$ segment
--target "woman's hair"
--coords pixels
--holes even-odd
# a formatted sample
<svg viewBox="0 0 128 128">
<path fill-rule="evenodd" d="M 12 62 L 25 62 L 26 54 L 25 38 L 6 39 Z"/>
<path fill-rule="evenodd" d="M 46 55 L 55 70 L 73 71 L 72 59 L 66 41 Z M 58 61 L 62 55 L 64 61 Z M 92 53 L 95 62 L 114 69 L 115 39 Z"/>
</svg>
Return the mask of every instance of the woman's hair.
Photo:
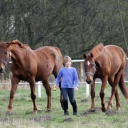
<svg viewBox="0 0 128 128">
<path fill-rule="evenodd" d="M 64 56 L 63 63 L 64 67 L 66 65 L 64 64 L 68 61 L 72 61 L 70 56 Z"/>
</svg>

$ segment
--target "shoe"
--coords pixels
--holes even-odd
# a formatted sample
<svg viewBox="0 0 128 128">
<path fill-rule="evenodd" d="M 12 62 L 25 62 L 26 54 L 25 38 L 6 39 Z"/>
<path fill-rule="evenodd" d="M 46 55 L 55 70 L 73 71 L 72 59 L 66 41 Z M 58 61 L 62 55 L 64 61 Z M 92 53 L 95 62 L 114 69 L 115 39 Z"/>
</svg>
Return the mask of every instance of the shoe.
<svg viewBox="0 0 128 128">
<path fill-rule="evenodd" d="M 73 112 L 73 115 L 77 115 L 77 112 Z"/>
<path fill-rule="evenodd" d="M 73 108 L 73 115 L 77 115 L 77 105 L 75 99 L 74 102 L 71 103 L 71 104 Z"/>
<path fill-rule="evenodd" d="M 68 116 L 69 114 L 68 110 L 67 112 L 66 110 L 64 113 L 64 116 Z"/>
<path fill-rule="evenodd" d="M 64 115 L 69 115 L 68 108 L 68 101 L 67 100 L 63 100 L 63 105 Z"/>
</svg>

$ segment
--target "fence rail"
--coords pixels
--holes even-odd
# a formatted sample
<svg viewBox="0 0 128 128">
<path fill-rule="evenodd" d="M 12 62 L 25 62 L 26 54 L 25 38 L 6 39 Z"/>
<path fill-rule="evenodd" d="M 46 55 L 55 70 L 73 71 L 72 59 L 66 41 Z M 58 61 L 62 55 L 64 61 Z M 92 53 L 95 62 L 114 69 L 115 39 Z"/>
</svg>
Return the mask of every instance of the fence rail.
<svg viewBox="0 0 128 128">
<path fill-rule="evenodd" d="M 86 83 L 88 82 L 79 82 L 79 84 L 85 84 L 85 89 L 86 87 L 85 92 L 85 98 L 87 99 L 89 96 L 89 89 L 90 91 L 89 87 L 90 85 Z M 40 81 L 38 82 L 36 82 L 38 93 L 38 97 L 41 98 L 41 90 L 42 82 Z M 20 84 L 23 85 L 29 85 L 29 83 L 28 82 L 24 82 L 24 83 L 19 82 L 19 86 Z M 11 84 L 11 82 L 6 82 L 8 83 L 0 83 L 0 85 L 5 84 L 3 85 L 7 84 Z M 97 82 L 99 81 L 95 82 L 95 84 L 101 84 L 101 81 Z M 54 85 L 54 83 L 49 83 L 50 85 Z M 128 83 L 128 81 L 123 81 L 126 83 Z"/>
<path fill-rule="evenodd" d="M 81 84 L 85 84 L 86 90 L 85 94 L 86 92 L 86 98 L 88 98 L 89 94 L 89 85 L 85 82 L 83 78 L 84 78 L 84 72 L 83 65 L 82 65 L 84 61 L 85 60 L 72 60 L 72 62 L 79 62 L 80 64 L 80 74 L 81 78 L 80 81 L 82 81 L 78 83 Z M 40 82 L 36 82 L 36 84 L 38 88 L 38 96 L 40 99 L 41 95 L 41 87 L 42 83 L 39 81 Z M 20 82 L 19 84 L 26 85 L 30 83 L 27 82 L 23 82 L 25 83 Z M 6 83 L 7 82 L 2 83 L 1 81 L 0 86 L 2 84 L 6 85 L 4 84 L 12 84 L 8 82 Z M 94 82 L 97 84 L 101 84 L 100 80 L 99 82 Z M 55 83 L 50 83 L 48 84 L 52 85 Z M 123 81 L 126 83 L 128 83 L 128 81 Z M 128 65 L 127 67 L 127 72 L 128 70 Z M 10 63 L 12 63 L 11 61 Z M 128 58 L 127 59 L 128 61 Z"/>
</svg>

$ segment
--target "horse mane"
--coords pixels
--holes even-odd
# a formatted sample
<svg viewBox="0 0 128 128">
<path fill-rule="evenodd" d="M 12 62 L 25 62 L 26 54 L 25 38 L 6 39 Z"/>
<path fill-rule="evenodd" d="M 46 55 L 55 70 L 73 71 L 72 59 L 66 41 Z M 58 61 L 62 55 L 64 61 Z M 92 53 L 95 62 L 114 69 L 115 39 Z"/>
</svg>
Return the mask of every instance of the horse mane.
<svg viewBox="0 0 128 128">
<path fill-rule="evenodd" d="M 103 43 L 101 43 L 99 44 L 92 49 L 89 53 L 90 54 L 92 54 L 94 58 L 96 58 L 102 50 L 104 46 Z"/>
<path fill-rule="evenodd" d="M 31 48 L 27 45 L 29 44 L 24 44 L 18 40 L 13 40 L 9 42 L 0 42 L 0 47 L 6 48 L 6 47 L 11 45 L 12 44 L 16 44 L 20 46 L 22 48 L 26 48 L 24 49 L 29 48 Z"/>
<path fill-rule="evenodd" d="M 22 48 L 28 48 L 29 47 L 28 44 L 24 44 L 18 40 L 12 40 L 10 43 L 9 41 L 10 45 L 13 44 L 17 44 Z"/>
<path fill-rule="evenodd" d="M 5 48 L 7 47 L 7 43 L 2 41 L 1 43 L 0 41 L 0 47 Z"/>
</svg>

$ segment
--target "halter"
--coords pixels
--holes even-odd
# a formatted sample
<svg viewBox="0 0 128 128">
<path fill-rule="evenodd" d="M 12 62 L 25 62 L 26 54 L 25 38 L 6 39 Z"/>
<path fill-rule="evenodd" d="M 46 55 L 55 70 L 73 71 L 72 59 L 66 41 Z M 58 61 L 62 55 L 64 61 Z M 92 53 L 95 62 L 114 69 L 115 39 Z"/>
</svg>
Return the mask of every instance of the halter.
<svg viewBox="0 0 128 128">
<path fill-rule="evenodd" d="M 11 57 L 11 51 L 9 54 L 9 57 L 7 61 L 1 60 L 0 61 L 0 62 L 4 63 L 5 67 L 9 61 L 10 63 Z"/>
<path fill-rule="evenodd" d="M 5 66 L 6 64 L 7 66 L 7 62 L 3 60 L 0 60 L 0 62 L 3 62 Z"/>
<path fill-rule="evenodd" d="M 10 59 L 6 60 L 8 61 L 0 60 L 0 62 L 4 63 L 5 67 L 7 64 L 11 59 L 10 57 Z"/>
<path fill-rule="evenodd" d="M 96 67 L 97 69 L 96 64 L 92 64 L 90 65 L 95 66 L 95 68 L 94 73 L 89 72 L 85 72 L 86 75 L 88 75 L 88 74 L 92 76 L 93 77 L 96 71 Z"/>
</svg>

